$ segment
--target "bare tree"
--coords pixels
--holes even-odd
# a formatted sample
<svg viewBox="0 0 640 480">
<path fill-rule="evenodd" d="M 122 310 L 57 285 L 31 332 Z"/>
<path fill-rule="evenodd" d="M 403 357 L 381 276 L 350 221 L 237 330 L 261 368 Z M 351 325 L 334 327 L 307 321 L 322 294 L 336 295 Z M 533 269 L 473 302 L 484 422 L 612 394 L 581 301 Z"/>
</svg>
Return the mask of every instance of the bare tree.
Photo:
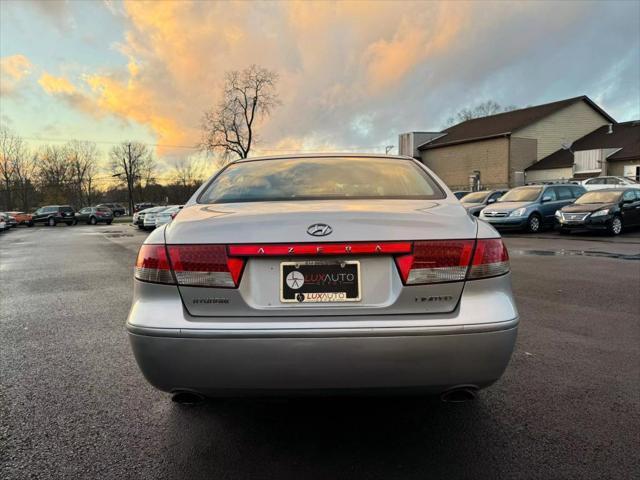
<svg viewBox="0 0 640 480">
<path fill-rule="evenodd" d="M 72 141 L 65 146 L 65 153 L 69 168 L 69 180 L 72 191 L 74 202 L 77 207 L 84 205 L 91 205 L 95 197 L 95 186 L 94 182 L 97 166 L 98 150 L 95 143 L 90 142 Z"/>
<path fill-rule="evenodd" d="M 184 187 L 192 187 L 201 184 L 205 176 L 204 167 L 200 159 L 196 157 L 187 157 L 183 158 L 180 158 L 172 162 L 172 176 L 175 182 Z"/>
<path fill-rule="evenodd" d="M 113 176 L 118 178 L 126 185 L 128 197 L 129 211 L 133 213 L 134 207 L 134 194 L 136 187 L 140 185 L 143 177 L 148 181 L 152 177 L 155 166 L 155 162 L 152 157 L 151 152 L 146 145 L 136 142 L 129 141 L 113 147 L 110 153 L 110 169 Z"/>
<path fill-rule="evenodd" d="M 464 108 L 457 112 L 455 116 L 449 117 L 445 123 L 445 127 L 449 127 L 472 119 L 484 117 L 496 114 L 515 110 L 520 107 L 513 105 L 511 105 L 504 107 L 492 100 L 487 101 L 479 104 L 472 108 Z"/>
<path fill-rule="evenodd" d="M 18 136 L 14 134 L 8 129 L 4 127 L 0 129 L 0 175 L 5 191 L 5 208 L 10 211 L 13 207 L 12 191 L 13 183 L 15 177 L 14 166 L 16 156 L 20 156 L 24 149 L 24 145 L 22 139 Z"/>
<path fill-rule="evenodd" d="M 45 145 L 40 151 L 37 158 L 38 164 L 37 172 L 38 180 L 38 185 L 43 194 L 44 201 L 48 203 L 62 203 L 68 200 L 69 187 L 70 169 L 67 161 L 65 147 L 59 146 Z"/>
<path fill-rule="evenodd" d="M 279 103 L 276 87 L 278 76 L 275 72 L 253 65 L 242 71 L 230 71 L 226 75 L 222 102 L 215 108 L 205 111 L 202 122 L 203 143 L 201 147 L 209 153 L 220 152 L 225 158 L 236 155 L 240 158 L 247 158 L 256 139 L 255 126 L 256 119 L 268 116 Z"/>
<path fill-rule="evenodd" d="M 35 192 L 33 183 L 36 172 L 37 158 L 37 154 L 30 152 L 27 148 L 23 148 L 21 154 L 14 157 L 13 164 L 14 179 L 22 210 L 26 212 L 29 211 L 31 206 L 30 201 Z"/>
</svg>

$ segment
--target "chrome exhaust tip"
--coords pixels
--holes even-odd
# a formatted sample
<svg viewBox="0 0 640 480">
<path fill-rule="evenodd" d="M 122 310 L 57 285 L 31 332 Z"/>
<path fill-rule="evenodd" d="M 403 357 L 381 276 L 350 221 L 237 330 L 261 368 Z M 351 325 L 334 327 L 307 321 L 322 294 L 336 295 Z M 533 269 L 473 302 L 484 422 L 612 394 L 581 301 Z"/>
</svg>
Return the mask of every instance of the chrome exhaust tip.
<svg viewBox="0 0 640 480">
<path fill-rule="evenodd" d="M 441 396 L 441 400 L 446 403 L 463 403 L 475 400 L 478 394 L 478 388 L 474 386 L 462 386 L 460 387 L 456 387 L 445 392 Z"/>
<path fill-rule="evenodd" d="M 186 391 L 178 391 L 173 393 L 172 397 L 172 401 L 178 404 L 186 406 L 194 406 L 202 404 L 205 400 L 204 396 L 196 392 Z"/>
</svg>

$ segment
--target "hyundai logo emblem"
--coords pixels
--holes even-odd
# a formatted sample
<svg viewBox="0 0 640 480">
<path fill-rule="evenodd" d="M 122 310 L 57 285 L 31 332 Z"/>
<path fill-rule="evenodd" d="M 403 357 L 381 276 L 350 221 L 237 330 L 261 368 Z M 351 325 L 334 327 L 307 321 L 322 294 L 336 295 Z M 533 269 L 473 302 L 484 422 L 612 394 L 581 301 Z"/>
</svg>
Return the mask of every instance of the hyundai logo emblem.
<svg viewBox="0 0 640 480">
<path fill-rule="evenodd" d="M 333 230 L 329 225 L 321 223 L 317 223 L 312 225 L 307 228 L 307 234 L 318 237 L 321 236 L 326 236 L 331 234 Z"/>
</svg>

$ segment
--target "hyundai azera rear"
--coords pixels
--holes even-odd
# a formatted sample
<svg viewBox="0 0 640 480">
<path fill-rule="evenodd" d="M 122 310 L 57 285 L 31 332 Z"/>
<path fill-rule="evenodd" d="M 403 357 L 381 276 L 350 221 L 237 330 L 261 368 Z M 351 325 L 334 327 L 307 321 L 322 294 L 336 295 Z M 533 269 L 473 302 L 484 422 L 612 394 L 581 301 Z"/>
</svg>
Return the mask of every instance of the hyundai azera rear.
<svg viewBox="0 0 640 480">
<path fill-rule="evenodd" d="M 143 374 L 152 385 L 167 392 L 207 396 L 406 391 L 448 395 L 472 393 L 495 382 L 505 370 L 514 347 L 519 319 L 512 295 L 508 253 L 498 233 L 490 225 L 469 216 L 454 196 L 432 172 L 413 158 L 325 154 L 248 159 L 233 162 L 211 178 L 192 197 L 175 220 L 151 233 L 140 249 L 135 267 L 134 298 L 127 324 L 134 355 Z"/>
</svg>

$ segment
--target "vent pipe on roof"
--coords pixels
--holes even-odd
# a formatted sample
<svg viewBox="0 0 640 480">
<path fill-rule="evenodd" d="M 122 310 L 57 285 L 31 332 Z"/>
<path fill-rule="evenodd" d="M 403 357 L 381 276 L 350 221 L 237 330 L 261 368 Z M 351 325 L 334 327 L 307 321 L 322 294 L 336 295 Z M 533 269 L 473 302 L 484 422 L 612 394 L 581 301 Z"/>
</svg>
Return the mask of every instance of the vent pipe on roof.
<svg viewBox="0 0 640 480">
<path fill-rule="evenodd" d="M 613 124 L 611 123 L 608 124 L 608 129 L 607 134 L 612 134 L 613 132 Z"/>
</svg>

